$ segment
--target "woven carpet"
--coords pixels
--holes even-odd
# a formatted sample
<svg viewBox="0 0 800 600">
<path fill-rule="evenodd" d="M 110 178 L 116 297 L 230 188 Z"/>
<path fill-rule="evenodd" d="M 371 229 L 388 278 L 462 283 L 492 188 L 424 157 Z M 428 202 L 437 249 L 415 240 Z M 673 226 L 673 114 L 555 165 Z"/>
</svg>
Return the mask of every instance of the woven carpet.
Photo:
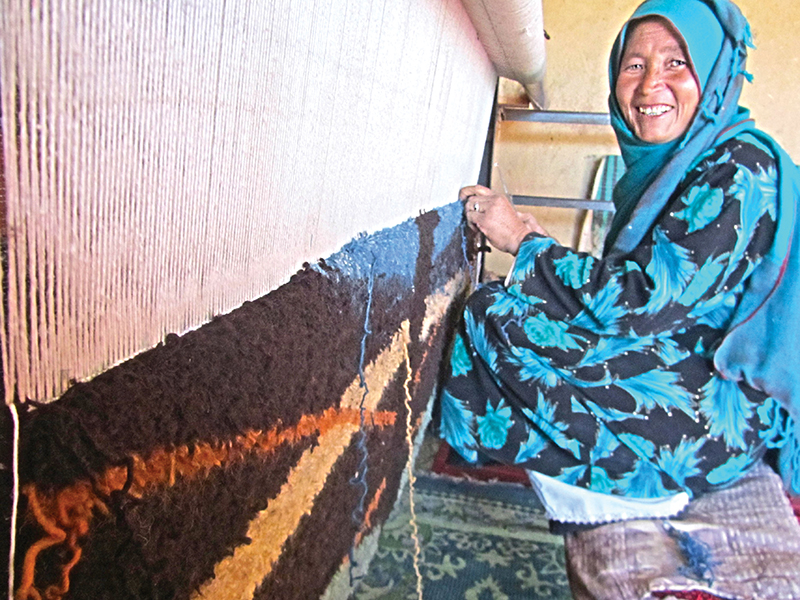
<svg viewBox="0 0 800 600">
<path fill-rule="evenodd" d="M 549 534 L 547 520 L 532 491 L 519 485 L 506 483 L 481 483 L 425 474 L 417 477 L 414 492 L 414 508 L 420 544 L 420 567 L 423 600 L 492 600 L 571 599 L 565 571 L 563 537 Z M 415 551 L 410 520 L 409 495 L 406 486 L 394 511 L 383 527 L 377 550 L 366 575 L 358 584 L 351 600 L 419 600 L 419 595 L 413 561 Z"/>
</svg>

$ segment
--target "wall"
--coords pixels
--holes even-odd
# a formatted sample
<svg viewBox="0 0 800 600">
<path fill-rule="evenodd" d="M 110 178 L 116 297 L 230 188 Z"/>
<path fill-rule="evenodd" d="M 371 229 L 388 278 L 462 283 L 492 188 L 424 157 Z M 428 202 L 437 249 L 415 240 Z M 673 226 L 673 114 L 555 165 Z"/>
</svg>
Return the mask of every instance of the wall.
<svg viewBox="0 0 800 600">
<path fill-rule="evenodd" d="M 629 0 L 611 3 L 593 0 L 577 4 L 570 0 L 547 0 L 543 3 L 545 28 L 550 38 L 547 42 L 547 70 L 545 86 L 551 110 L 606 112 L 608 91 L 607 68 L 608 54 L 619 29 L 640 2 Z M 503 122 L 498 125 L 494 159 L 503 171 L 502 175 L 511 193 L 588 199 L 599 156 L 619 153 L 611 127 L 551 125 L 511 122 Z M 739 5 L 750 22 L 757 50 L 751 50 L 747 68 L 755 77 L 753 84 L 745 85 L 741 104 L 749 108 L 758 125 L 776 138 L 796 159 L 800 161 L 800 111 L 795 100 L 800 94 L 800 43 L 791 26 L 800 16 L 800 5 L 777 1 L 740 0 Z M 549 231 L 565 244 L 574 245 L 579 234 L 580 214 L 576 211 L 560 209 L 535 209 L 535 213 Z M 504 274 L 510 263 L 510 257 L 494 250 L 487 260 L 487 268 Z M 507 84 L 502 102 L 520 101 L 515 86 Z M 496 168 L 492 179 L 495 189 L 503 189 Z"/>
</svg>

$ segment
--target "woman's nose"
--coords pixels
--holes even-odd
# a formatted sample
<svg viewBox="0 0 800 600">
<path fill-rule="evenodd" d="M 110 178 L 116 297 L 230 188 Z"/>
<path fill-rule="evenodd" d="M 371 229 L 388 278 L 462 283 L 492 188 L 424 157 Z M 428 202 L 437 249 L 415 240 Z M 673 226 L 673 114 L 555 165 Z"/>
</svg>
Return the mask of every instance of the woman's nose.
<svg viewBox="0 0 800 600">
<path fill-rule="evenodd" d="M 656 90 L 663 84 L 663 74 L 660 69 L 654 66 L 648 66 L 644 71 L 640 84 L 641 91 L 646 94 Z"/>
</svg>

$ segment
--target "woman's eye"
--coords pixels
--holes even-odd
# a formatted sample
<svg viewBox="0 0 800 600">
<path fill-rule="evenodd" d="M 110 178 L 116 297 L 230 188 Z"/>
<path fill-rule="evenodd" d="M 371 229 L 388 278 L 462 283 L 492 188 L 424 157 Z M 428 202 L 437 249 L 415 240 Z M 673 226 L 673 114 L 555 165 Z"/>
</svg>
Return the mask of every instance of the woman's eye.
<svg viewBox="0 0 800 600">
<path fill-rule="evenodd" d="M 671 66 L 676 67 L 684 66 L 688 63 L 685 60 L 681 59 L 674 59 L 670 61 Z"/>
<path fill-rule="evenodd" d="M 630 64 L 626 66 L 624 70 L 628 71 L 637 70 L 643 68 L 643 65 L 636 63 L 634 64 Z"/>
</svg>

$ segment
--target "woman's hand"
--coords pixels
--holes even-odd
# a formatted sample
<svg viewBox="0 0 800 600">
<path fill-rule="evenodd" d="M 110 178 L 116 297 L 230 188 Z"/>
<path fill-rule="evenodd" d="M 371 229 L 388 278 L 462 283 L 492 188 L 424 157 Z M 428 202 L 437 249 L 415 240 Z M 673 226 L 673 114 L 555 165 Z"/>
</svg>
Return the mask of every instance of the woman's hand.
<svg viewBox="0 0 800 600">
<path fill-rule="evenodd" d="M 505 195 L 497 194 L 488 188 L 477 185 L 462 188 L 459 193 L 459 198 L 466 203 L 464 208 L 468 224 L 474 229 L 484 234 L 489 242 L 499 250 L 516 255 L 520 245 L 525 236 L 533 232 L 544 235 L 548 235 L 531 214 L 518 212 Z"/>
</svg>

